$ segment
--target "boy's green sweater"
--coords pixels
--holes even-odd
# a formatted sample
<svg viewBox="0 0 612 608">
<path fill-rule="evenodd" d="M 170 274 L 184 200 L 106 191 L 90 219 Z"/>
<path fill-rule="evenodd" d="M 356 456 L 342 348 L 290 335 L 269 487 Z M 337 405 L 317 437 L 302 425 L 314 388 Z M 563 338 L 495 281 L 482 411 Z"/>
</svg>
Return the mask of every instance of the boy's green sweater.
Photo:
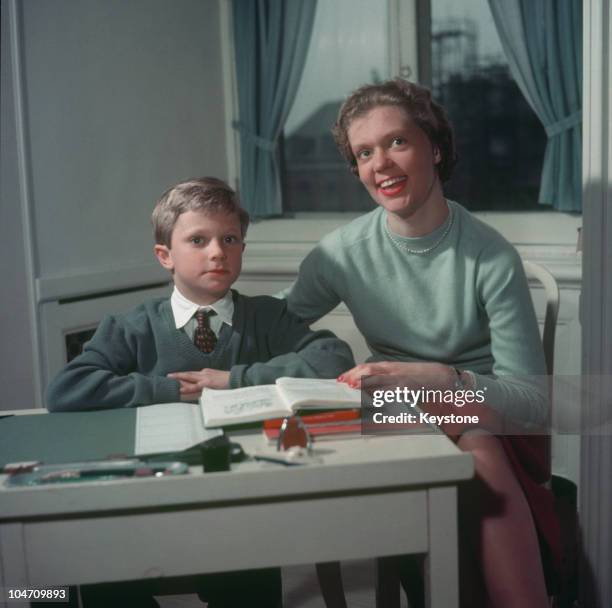
<svg viewBox="0 0 612 608">
<path fill-rule="evenodd" d="M 125 314 L 106 317 L 80 355 L 70 362 L 49 385 L 47 392 L 47 407 L 53 411 L 61 411 L 124 407 L 180 401 L 179 382 L 166 376 L 172 372 L 200 370 L 206 368 L 230 371 L 230 388 L 272 383 L 280 376 L 332 378 L 354 366 L 351 348 L 328 331 L 311 331 L 307 324 L 287 312 L 285 302 L 268 296 L 248 297 L 233 292 L 235 310 L 232 327 L 223 325 L 214 352 L 206 354 L 197 349 L 184 331 L 176 329 L 169 299 L 152 299 Z"/>
</svg>

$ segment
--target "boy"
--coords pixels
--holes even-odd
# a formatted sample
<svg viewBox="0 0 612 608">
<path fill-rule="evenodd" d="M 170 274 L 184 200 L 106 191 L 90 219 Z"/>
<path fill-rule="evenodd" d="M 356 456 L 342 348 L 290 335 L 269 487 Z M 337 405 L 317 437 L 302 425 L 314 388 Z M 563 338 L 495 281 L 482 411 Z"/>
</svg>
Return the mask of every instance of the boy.
<svg viewBox="0 0 612 608">
<path fill-rule="evenodd" d="M 50 411 L 65 411 L 136 406 L 182 400 L 196 400 L 204 387 L 219 389 L 271 383 L 281 376 L 334 377 L 355 365 L 350 348 L 328 331 L 311 331 L 307 324 L 288 313 L 284 301 L 265 296 L 245 297 L 230 289 L 240 274 L 245 235 L 249 221 L 248 213 L 240 207 L 236 194 L 223 181 L 213 178 L 202 178 L 181 183 L 167 191 L 156 204 L 152 217 L 155 240 L 154 252 L 161 265 L 173 274 L 174 289 L 170 299 L 151 299 L 125 314 L 106 317 L 80 355 L 70 362 L 50 384 L 47 391 L 47 405 Z M 279 606 L 281 597 L 280 572 L 277 568 L 199 577 L 200 594 L 210 607 Z M 106 606 L 129 599 L 130 606 L 155 606 L 153 583 L 138 582 L 83 586 L 81 590 L 84 606 Z"/>
<path fill-rule="evenodd" d="M 202 178 L 181 183 L 167 191 L 157 203 L 152 216 L 156 244 L 154 250 L 161 265 L 173 274 L 174 290 L 170 299 L 151 299 L 125 314 L 106 317 L 80 355 L 70 362 L 50 384 L 47 391 L 47 406 L 50 411 L 64 411 L 135 406 L 183 400 L 196 400 L 204 387 L 220 389 L 271 383 L 281 376 L 316 377 L 336 377 L 354 364 L 350 348 L 328 331 L 311 331 L 308 325 L 287 312 L 285 302 L 268 296 L 247 297 L 229 289 L 240 274 L 245 236 L 249 221 L 248 213 L 240 207 L 235 192 L 222 181 L 214 178 Z"/>
</svg>

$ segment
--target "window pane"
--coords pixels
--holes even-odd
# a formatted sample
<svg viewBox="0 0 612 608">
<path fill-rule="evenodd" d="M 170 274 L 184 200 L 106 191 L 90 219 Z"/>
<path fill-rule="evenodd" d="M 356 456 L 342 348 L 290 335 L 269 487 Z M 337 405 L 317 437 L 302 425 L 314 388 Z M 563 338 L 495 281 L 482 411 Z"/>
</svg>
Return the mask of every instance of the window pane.
<svg viewBox="0 0 612 608">
<path fill-rule="evenodd" d="M 296 100 L 285 125 L 284 154 L 284 198 L 286 211 L 358 211 L 372 208 L 373 203 L 360 183 L 349 171 L 334 143 L 331 130 L 343 98 L 352 90 L 361 84 L 389 79 L 388 36 L 387 29 L 388 17 L 387 0 L 319 0 L 310 46 L 301 83 L 296 96 Z"/>
<path fill-rule="evenodd" d="M 486 0 L 431 0 L 432 25 L 431 50 L 432 86 L 434 97 L 444 105 L 454 126 L 459 161 L 452 180 L 444 186 L 446 195 L 473 210 L 545 210 L 549 208 L 537 205 L 540 177 L 546 141 L 544 129 L 512 78 Z"/>
</svg>

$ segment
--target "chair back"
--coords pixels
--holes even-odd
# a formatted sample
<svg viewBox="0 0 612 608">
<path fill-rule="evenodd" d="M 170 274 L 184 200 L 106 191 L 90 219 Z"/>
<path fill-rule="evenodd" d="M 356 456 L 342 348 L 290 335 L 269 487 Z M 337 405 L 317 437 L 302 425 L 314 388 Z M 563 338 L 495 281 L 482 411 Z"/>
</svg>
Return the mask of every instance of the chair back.
<svg viewBox="0 0 612 608">
<path fill-rule="evenodd" d="M 554 595 L 550 606 L 574 606 L 577 597 L 579 552 L 579 529 L 577 505 L 577 488 L 574 482 L 556 475 L 551 475 L 551 479 L 543 485 L 553 491 L 555 510 L 559 517 L 561 534 L 560 543 L 561 572 L 555 572 L 551 556 L 543 554 L 543 561 L 549 594 Z M 554 345 L 559 306 L 559 288 L 553 275 L 541 265 L 528 261 L 523 261 L 525 272 L 528 279 L 535 279 L 543 285 L 546 296 L 546 308 L 542 340 L 547 370 L 550 380 L 551 394 L 553 384 L 552 377 L 554 366 Z M 546 442 L 545 448 L 547 452 L 548 468 L 551 469 L 551 439 L 549 435 L 541 438 Z"/>
<path fill-rule="evenodd" d="M 554 368 L 554 355 L 555 337 L 559 307 L 559 290 L 557 282 L 553 275 L 544 267 L 536 263 L 524 259 L 523 265 L 528 280 L 536 280 L 540 282 L 544 289 L 546 298 L 546 310 L 544 320 L 544 328 L 542 338 L 543 347 L 547 371 L 548 375 L 552 375 Z"/>
</svg>

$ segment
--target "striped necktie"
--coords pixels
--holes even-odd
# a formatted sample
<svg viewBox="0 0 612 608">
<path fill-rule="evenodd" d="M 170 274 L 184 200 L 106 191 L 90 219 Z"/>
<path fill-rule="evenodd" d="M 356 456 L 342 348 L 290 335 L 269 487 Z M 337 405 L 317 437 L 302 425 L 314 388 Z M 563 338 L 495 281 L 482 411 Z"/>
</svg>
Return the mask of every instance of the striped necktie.
<svg viewBox="0 0 612 608">
<path fill-rule="evenodd" d="M 210 327 L 209 317 L 216 314 L 213 310 L 207 311 L 200 309 L 194 314 L 197 322 L 197 326 L 194 333 L 194 343 L 198 349 L 205 353 L 211 353 L 214 349 L 217 342 L 217 337 Z"/>
</svg>

